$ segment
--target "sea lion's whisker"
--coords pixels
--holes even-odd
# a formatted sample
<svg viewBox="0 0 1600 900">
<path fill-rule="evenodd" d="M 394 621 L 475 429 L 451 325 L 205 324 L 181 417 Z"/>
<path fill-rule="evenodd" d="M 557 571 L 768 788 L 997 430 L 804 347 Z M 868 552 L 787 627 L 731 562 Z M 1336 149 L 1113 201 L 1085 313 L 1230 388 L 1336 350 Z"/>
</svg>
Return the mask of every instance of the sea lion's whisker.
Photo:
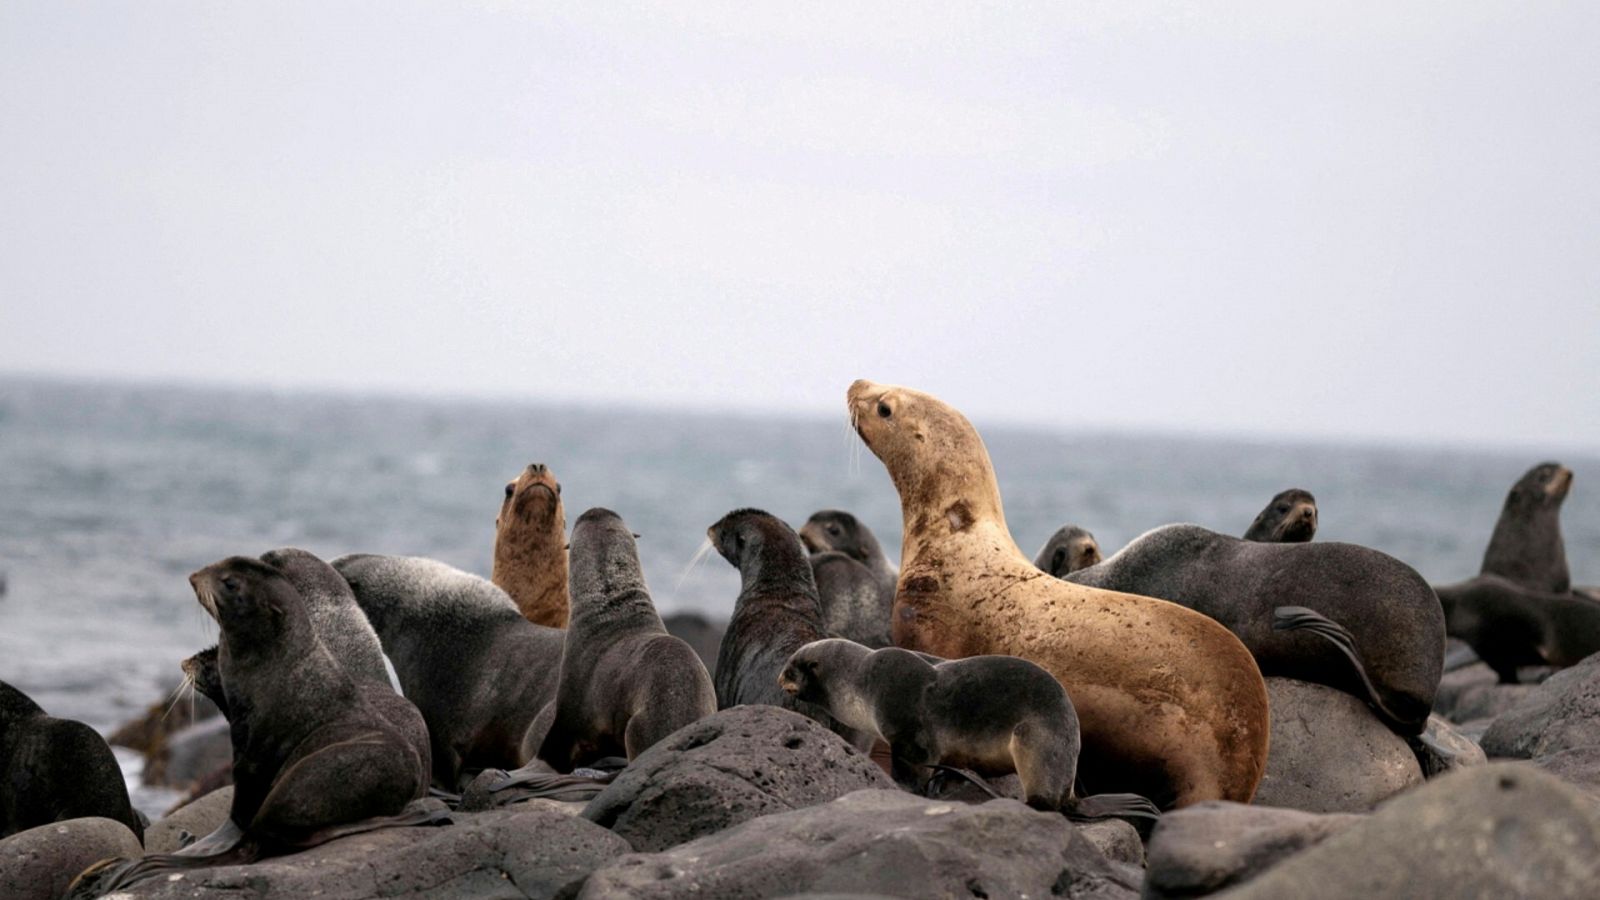
<svg viewBox="0 0 1600 900">
<path fill-rule="evenodd" d="M 686 564 L 680 574 L 672 590 L 670 599 L 675 600 L 678 593 L 690 574 L 709 554 L 714 548 L 708 536 L 701 544 L 694 554 Z"/>
<path fill-rule="evenodd" d="M 193 722 L 193 688 L 196 680 L 192 674 L 186 673 L 184 678 L 169 697 L 169 701 L 161 719 L 164 723 L 171 713 L 182 700 L 185 689 L 189 689 L 189 695 L 191 702 L 191 712 L 190 721 Z"/>
</svg>

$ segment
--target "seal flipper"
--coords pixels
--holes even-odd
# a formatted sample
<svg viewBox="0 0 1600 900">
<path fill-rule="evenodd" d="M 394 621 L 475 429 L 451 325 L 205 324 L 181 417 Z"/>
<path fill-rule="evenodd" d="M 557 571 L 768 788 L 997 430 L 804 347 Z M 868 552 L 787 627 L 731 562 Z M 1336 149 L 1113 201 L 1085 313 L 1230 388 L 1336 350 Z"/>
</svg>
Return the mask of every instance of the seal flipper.
<svg viewBox="0 0 1600 900">
<path fill-rule="evenodd" d="M 243 830 L 230 818 L 211 833 L 185 846 L 173 855 L 194 856 L 205 856 L 219 854 L 230 850 L 239 844 L 243 837 Z"/>
<path fill-rule="evenodd" d="M 924 796 L 931 796 L 935 787 L 936 782 L 944 777 L 953 775 L 965 780 L 978 788 L 994 799 L 1002 799 L 1004 795 L 997 792 L 981 778 L 964 769 L 940 764 L 932 764 L 928 767 L 935 772 L 927 781 L 924 786 Z"/>
<path fill-rule="evenodd" d="M 244 841 L 225 851 L 208 855 L 156 854 L 134 859 L 115 858 L 103 860 L 87 868 L 71 881 L 64 900 L 91 900 L 132 886 L 138 883 L 168 872 L 228 865 L 243 865 L 256 861 L 262 855 L 260 845 L 253 841 Z"/>
<path fill-rule="evenodd" d="M 454 821 L 446 804 L 437 798 L 429 797 L 411 801 L 399 814 L 371 817 L 366 819 L 332 826 L 314 831 L 286 845 L 286 849 L 299 850 L 312 848 L 336 839 L 391 827 L 412 827 L 450 825 Z"/>
<path fill-rule="evenodd" d="M 1155 821 L 1161 817 L 1161 811 L 1152 801 L 1142 795 L 1131 793 L 1107 793 L 1069 800 L 1062 807 L 1061 811 L 1070 821 L 1091 821 L 1109 818 L 1131 818 Z"/>
<path fill-rule="evenodd" d="M 1417 720 L 1404 718 L 1389 708 L 1370 679 L 1356 651 L 1352 634 L 1341 625 L 1309 608 L 1297 606 L 1279 606 L 1274 611 L 1273 631 L 1305 630 L 1328 641 L 1348 659 L 1366 691 L 1368 701 L 1377 713 L 1390 724 L 1414 731 L 1420 726 Z"/>
</svg>

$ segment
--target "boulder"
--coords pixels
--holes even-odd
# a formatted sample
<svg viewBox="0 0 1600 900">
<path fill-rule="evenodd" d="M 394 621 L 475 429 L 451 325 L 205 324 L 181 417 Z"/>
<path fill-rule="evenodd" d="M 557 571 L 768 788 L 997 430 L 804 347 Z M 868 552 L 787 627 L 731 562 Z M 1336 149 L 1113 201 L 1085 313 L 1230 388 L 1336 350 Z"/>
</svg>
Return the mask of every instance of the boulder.
<svg viewBox="0 0 1600 900">
<path fill-rule="evenodd" d="M 219 710 L 209 699 L 195 691 L 190 691 L 188 697 L 181 697 L 171 702 L 159 702 L 148 706 L 141 715 L 126 722 L 113 731 L 106 739 L 110 745 L 127 747 L 149 756 L 159 751 L 170 736 L 196 723 L 219 716 Z"/>
<path fill-rule="evenodd" d="M 1328 686 L 1279 677 L 1266 678 L 1271 714 L 1270 747 L 1266 770 L 1253 800 L 1255 804 L 1317 812 L 1356 812 L 1370 810 L 1377 802 L 1424 780 L 1421 766 L 1405 739 L 1395 734 L 1358 698 Z"/>
<path fill-rule="evenodd" d="M 107 858 L 139 856 L 144 852 L 136 836 L 123 823 L 98 817 L 63 820 L 19 832 L 0 841 L 0 896 L 10 900 L 55 900 L 63 895 L 71 881 L 88 866 Z"/>
<path fill-rule="evenodd" d="M 1488 758 L 1480 746 L 1460 729 L 1436 714 L 1430 716 L 1421 735 L 1411 739 L 1409 743 L 1418 760 L 1425 777 L 1432 778 L 1457 769 L 1486 763 Z"/>
<path fill-rule="evenodd" d="M 320 900 L 363 900 L 370 897 L 533 898 L 567 897 L 592 870 L 630 850 L 625 841 L 592 823 L 541 807 L 520 807 L 456 816 L 456 824 L 440 827 L 390 828 L 336 840 L 313 849 L 244 866 L 226 866 L 155 877 L 118 893 L 118 898 L 173 900 L 203 896 L 244 896 L 257 900 L 316 897 Z"/>
<path fill-rule="evenodd" d="M 1499 715 L 1483 735 L 1481 745 L 1489 757 L 1536 758 L 1571 749 L 1600 745 L 1600 654 L 1596 654 L 1554 675 L 1540 685 L 1529 687 L 1527 696 L 1512 708 Z"/>
<path fill-rule="evenodd" d="M 1003 799 L 973 805 L 924 799 L 899 790 L 861 790 L 824 805 L 764 816 L 660 853 L 628 855 L 599 868 L 585 884 L 579 898 L 787 897 L 807 893 L 929 898 L 1019 897 L 1136 898 L 1140 871 L 1110 862 L 1062 815 L 1032 810 L 1018 801 Z"/>
<path fill-rule="evenodd" d="M 191 842 L 182 838 L 186 834 L 195 839 L 205 837 L 223 824 L 228 819 L 234 792 L 232 785 L 211 792 L 196 800 L 180 807 L 150 825 L 146 832 L 146 848 L 149 853 L 169 853 L 177 851 Z"/>
<path fill-rule="evenodd" d="M 1600 746 L 1589 746 L 1564 750 L 1536 758 L 1532 762 L 1540 768 L 1583 790 L 1590 796 L 1600 800 Z"/>
<path fill-rule="evenodd" d="M 722 830 L 760 816 L 824 803 L 861 788 L 895 788 L 894 783 L 869 757 L 808 718 L 777 707 L 754 705 L 727 709 L 679 729 L 638 756 L 584 809 L 583 817 L 613 830 L 639 851 L 660 850 Z"/>
<path fill-rule="evenodd" d="M 1282 860 L 1364 819 L 1364 815 L 1344 813 L 1322 814 L 1210 800 L 1166 813 L 1155 827 L 1149 846 L 1144 897 L 1148 900 L 1200 897 L 1248 880 Z"/>
<path fill-rule="evenodd" d="M 1593 898 L 1600 873 L 1600 809 L 1579 790 L 1527 763 L 1496 763 L 1447 774 L 1387 802 L 1375 813 L 1276 865 L 1222 896 L 1234 900 L 1291 897 L 1301 898 L 1404 897 L 1413 900 L 1520 897 Z"/>
<path fill-rule="evenodd" d="M 185 788 L 197 782 L 221 768 L 231 768 L 233 753 L 228 722 L 222 716 L 204 720 L 167 736 L 147 759 L 142 780 L 147 784 Z"/>
<path fill-rule="evenodd" d="M 1514 706 L 1531 692 L 1534 686 L 1529 684 L 1500 684 L 1497 675 L 1485 664 L 1480 662 L 1443 675 L 1435 697 L 1433 712 L 1452 722 L 1459 723 L 1482 718 L 1492 718 Z"/>
<path fill-rule="evenodd" d="M 1109 860 L 1143 868 L 1146 861 L 1145 846 L 1138 829 L 1127 821 L 1113 818 L 1076 824 L 1077 830 Z"/>
</svg>

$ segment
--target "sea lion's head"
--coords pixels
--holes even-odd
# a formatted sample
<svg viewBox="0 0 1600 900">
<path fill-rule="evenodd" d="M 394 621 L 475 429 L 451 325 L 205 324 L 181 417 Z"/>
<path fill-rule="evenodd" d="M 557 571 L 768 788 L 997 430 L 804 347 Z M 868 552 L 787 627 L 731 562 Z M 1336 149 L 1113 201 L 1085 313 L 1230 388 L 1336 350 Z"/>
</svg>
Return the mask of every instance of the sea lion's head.
<svg viewBox="0 0 1600 900">
<path fill-rule="evenodd" d="M 815 512 L 799 531 L 799 536 L 809 552 L 814 554 L 831 551 L 843 553 L 865 564 L 874 554 L 882 552 L 874 535 L 850 513 L 842 510 L 829 509 Z"/>
<path fill-rule="evenodd" d="M 219 646 L 212 646 L 182 661 L 181 666 L 184 673 L 192 680 L 195 690 L 220 706 L 226 705 L 218 659 Z"/>
<path fill-rule="evenodd" d="M 1530 469 L 1509 491 L 1505 504 L 1505 509 L 1531 511 L 1560 506 L 1569 492 L 1573 479 L 1573 471 L 1557 462 L 1545 462 Z"/>
<path fill-rule="evenodd" d="M 986 518 L 1004 522 L 998 490 L 987 451 L 976 430 L 962 413 L 930 394 L 903 387 L 856 380 L 847 391 L 847 406 L 853 426 L 871 451 L 884 463 L 900 494 L 907 524 L 920 524 L 924 529 L 936 519 L 947 521 L 951 531 L 963 531 L 975 521 Z"/>
<path fill-rule="evenodd" d="M 531 463 L 516 478 L 505 485 L 503 502 L 496 523 L 497 534 L 510 530 L 530 536 L 554 534 L 558 537 L 565 531 L 564 512 L 561 500 L 561 487 L 549 467 L 541 463 Z"/>
<path fill-rule="evenodd" d="M 1092 533 L 1076 525 L 1064 525 L 1048 540 L 1035 559 L 1035 566 L 1055 577 L 1061 577 L 1067 574 L 1100 563 L 1102 556 L 1098 543 Z"/>
<path fill-rule="evenodd" d="M 743 570 L 745 561 L 773 540 L 793 541 L 803 556 L 800 539 L 788 525 L 766 511 L 750 508 L 733 510 L 707 529 L 707 537 L 719 554 L 732 565 Z"/>
<path fill-rule="evenodd" d="M 802 701 L 828 705 L 830 680 L 837 686 L 837 679 L 847 677 L 872 650 L 864 646 L 843 638 L 831 638 L 812 642 L 802 646 L 793 653 L 778 676 L 778 685 L 787 693 Z"/>
<path fill-rule="evenodd" d="M 1269 504 L 1260 512 L 1244 535 L 1244 539 L 1259 542 L 1286 543 L 1310 542 L 1316 533 L 1318 513 L 1315 499 L 1310 492 L 1297 488 L 1292 488 L 1276 494 Z"/>
<path fill-rule="evenodd" d="M 228 646 L 229 656 L 234 657 L 272 647 L 310 627 L 301 598 L 290 582 L 279 569 L 257 559 L 239 556 L 222 560 L 193 573 L 189 579 L 198 601 L 217 622 L 222 630 L 222 642 Z"/>
<path fill-rule="evenodd" d="M 592 508 L 581 514 L 573 526 L 570 549 L 571 597 L 574 608 L 588 600 L 615 596 L 625 591 L 643 591 L 645 587 L 635 537 L 618 514 L 606 508 Z"/>
</svg>

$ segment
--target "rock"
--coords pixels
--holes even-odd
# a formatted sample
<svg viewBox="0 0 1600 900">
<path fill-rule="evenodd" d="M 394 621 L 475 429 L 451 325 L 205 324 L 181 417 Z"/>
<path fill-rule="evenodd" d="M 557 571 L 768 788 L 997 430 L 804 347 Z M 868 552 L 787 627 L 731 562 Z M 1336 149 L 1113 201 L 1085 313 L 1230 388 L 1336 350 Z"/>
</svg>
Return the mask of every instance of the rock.
<svg viewBox="0 0 1600 900">
<path fill-rule="evenodd" d="M 1442 717 L 1436 714 L 1430 716 L 1422 734 L 1408 741 L 1416 756 L 1426 778 L 1431 778 L 1464 767 L 1486 764 L 1487 760 L 1486 754 L 1476 742 Z"/>
<path fill-rule="evenodd" d="M 1590 796 L 1600 800 L 1600 747 L 1583 747 L 1564 750 L 1534 759 L 1534 764 L 1546 771 L 1583 790 Z"/>
<path fill-rule="evenodd" d="M 1521 897 L 1558 898 L 1593 898 L 1600 871 L 1600 809 L 1580 791 L 1527 763 L 1497 763 L 1453 772 L 1385 803 L 1378 811 L 1221 896 L 1234 900 L 1269 898 L 1404 897 L 1413 900 Z"/>
<path fill-rule="evenodd" d="M 1494 720 L 1490 718 L 1477 718 L 1457 723 L 1456 728 L 1461 735 L 1481 746 L 1482 737 Z"/>
<path fill-rule="evenodd" d="M 163 702 L 152 704 L 141 715 L 126 722 L 106 737 L 109 744 L 128 747 L 143 753 L 148 757 L 157 752 L 170 736 L 198 722 L 219 716 L 219 711 L 210 700 L 197 692 L 191 692 L 192 704 L 189 698 L 182 697 L 171 703 Z"/>
<path fill-rule="evenodd" d="M 16 833 L 0 841 L 0 896 L 10 900 L 54 900 L 63 895 L 70 882 L 87 867 L 105 858 L 140 856 L 144 851 L 135 835 L 122 823 L 103 818 L 77 818 L 51 823 Z"/>
<path fill-rule="evenodd" d="M 787 897 L 804 892 L 926 898 L 1025 897 L 1134 898 L 1137 894 L 1140 872 L 1110 862 L 1062 815 L 1032 810 L 1016 800 L 1003 799 L 975 805 L 929 800 L 898 790 L 857 791 L 825 805 L 768 815 L 661 853 L 627 855 L 599 869 L 585 884 L 579 898 Z"/>
<path fill-rule="evenodd" d="M 1370 810 L 1377 802 L 1423 780 L 1422 769 L 1406 740 L 1393 733 L 1363 702 L 1349 694 L 1327 686 L 1278 677 L 1266 678 L 1271 710 L 1270 748 L 1266 771 L 1253 800 L 1255 804 L 1318 812 L 1355 812 Z"/>
<path fill-rule="evenodd" d="M 1145 846 L 1136 827 L 1123 819 L 1106 819 L 1076 824 L 1077 830 L 1109 860 L 1143 868 L 1146 861 Z"/>
<path fill-rule="evenodd" d="M 222 766 L 231 766 L 233 756 L 229 726 L 226 720 L 219 716 L 188 727 L 169 736 L 147 761 L 143 777 L 145 784 L 168 786 L 183 788 L 201 780 Z"/>
<path fill-rule="evenodd" d="M 697 654 L 710 672 L 714 674 L 726 626 L 725 622 L 715 622 L 698 612 L 678 612 L 663 616 L 662 621 L 668 633 L 688 643 Z"/>
<path fill-rule="evenodd" d="M 1537 690 L 1539 686 L 1527 684 L 1496 684 L 1471 687 L 1459 697 L 1451 715 L 1445 717 L 1452 721 L 1463 723 L 1480 719 L 1492 719 L 1515 707 Z"/>
<path fill-rule="evenodd" d="M 188 871 L 176 880 L 164 875 L 135 885 L 117 897 L 169 900 L 199 896 L 246 896 L 253 900 L 285 900 L 315 896 L 321 900 L 355 900 L 379 896 L 476 898 L 546 898 L 569 895 L 592 870 L 630 850 L 625 841 L 588 821 L 543 808 L 520 807 L 458 816 L 456 824 L 442 827 L 391 828 L 337 840 L 310 850 L 253 864 Z"/>
<path fill-rule="evenodd" d="M 1321 814 L 1219 801 L 1208 801 L 1166 813 L 1156 826 L 1149 843 L 1145 900 L 1199 897 L 1248 880 L 1278 862 L 1364 819 L 1364 815 L 1344 813 Z"/>
<path fill-rule="evenodd" d="M 1497 717 L 1484 734 L 1480 744 L 1490 757 L 1535 758 L 1575 748 L 1600 745 L 1600 654 L 1596 654 L 1552 676 L 1541 685 L 1530 687 L 1525 699 Z"/>
<path fill-rule="evenodd" d="M 1454 711 L 1466 692 L 1481 688 L 1494 686 L 1498 681 L 1498 676 L 1486 664 L 1479 662 L 1443 675 L 1435 695 L 1433 712 L 1453 721 L 1461 721 Z"/>
<path fill-rule="evenodd" d="M 764 815 L 824 803 L 861 788 L 895 788 L 894 783 L 870 758 L 810 719 L 778 707 L 754 705 L 729 708 L 678 730 L 639 755 L 583 812 L 584 817 L 611 829 L 640 851 L 662 850 Z"/>
<path fill-rule="evenodd" d="M 186 845 L 181 836 L 185 832 L 197 839 L 208 835 L 226 821 L 230 811 L 234 790 L 231 785 L 208 793 L 202 797 L 175 810 L 151 825 L 146 832 L 146 848 L 149 853 L 169 853 L 177 851 Z"/>
</svg>

